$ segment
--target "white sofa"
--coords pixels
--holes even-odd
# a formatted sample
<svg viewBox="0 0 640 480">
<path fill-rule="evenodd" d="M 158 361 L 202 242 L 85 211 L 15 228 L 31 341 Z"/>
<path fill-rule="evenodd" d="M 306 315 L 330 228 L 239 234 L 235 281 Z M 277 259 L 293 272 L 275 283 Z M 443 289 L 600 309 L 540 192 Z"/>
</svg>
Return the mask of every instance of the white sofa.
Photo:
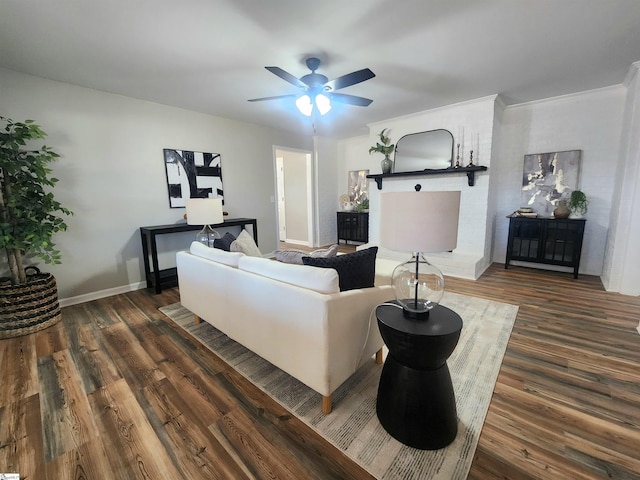
<svg viewBox="0 0 640 480">
<path fill-rule="evenodd" d="M 233 339 L 299 380 L 322 395 L 322 412 L 331 412 L 331 394 L 365 362 L 375 354 L 377 363 L 382 363 L 382 342 L 375 317 L 375 306 L 393 298 L 393 291 L 388 278 L 376 276 L 376 287 L 339 291 L 338 274 L 335 269 L 282 263 L 274 260 L 215 249 L 194 242 L 189 250 L 177 253 L 177 266 L 181 304 L 195 314 L 196 320 L 203 319 Z"/>
</svg>

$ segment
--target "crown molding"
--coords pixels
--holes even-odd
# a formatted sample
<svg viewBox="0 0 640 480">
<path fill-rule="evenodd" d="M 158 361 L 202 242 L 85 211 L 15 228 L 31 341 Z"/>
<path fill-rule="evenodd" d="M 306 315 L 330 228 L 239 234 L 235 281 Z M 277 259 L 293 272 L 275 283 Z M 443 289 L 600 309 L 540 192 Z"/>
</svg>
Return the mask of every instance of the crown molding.
<svg viewBox="0 0 640 480">
<path fill-rule="evenodd" d="M 623 81 L 623 85 L 626 87 L 630 87 L 629 86 L 636 76 L 638 72 L 640 69 L 640 61 L 639 61 L 632 63 Z"/>
<path fill-rule="evenodd" d="M 430 113 L 435 113 L 441 111 L 468 106 L 489 101 L 495 101 L 499 94 L 493 94 L 487 96 L 474 99 L 452 104 L 445 105 L 443 106 L 412 113 L 405 115 L 391 118 L 376 122 L 368 123 L 367 126 L 370 130 L 377 125 L 379 125 L 391 122 L 409 119 L 421 116 Z"/>
<path fill-rule="evenodd" d="M 525 108 L 538 105 L 579 97 L 596 93 L 605 93 L 609 91 L 614 91 L 625 87 L 621 84 L 609 86 L 583 91 L 571 93 L 532 101 L 509 105 L 505 107 L 505 110 L 512 110 L 520 108 Z"/>
</svg>

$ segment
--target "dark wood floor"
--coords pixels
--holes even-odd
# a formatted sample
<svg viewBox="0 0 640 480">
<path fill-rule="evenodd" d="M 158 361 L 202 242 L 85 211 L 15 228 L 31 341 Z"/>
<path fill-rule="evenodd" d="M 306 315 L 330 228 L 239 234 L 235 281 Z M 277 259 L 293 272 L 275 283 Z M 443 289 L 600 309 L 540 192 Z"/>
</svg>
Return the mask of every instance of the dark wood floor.
<svg viewBox="0 0 640 480">
<path fill-rule="evenodd" d="M 15 339 L 0 340 L 0 472 L 20 472 L 23 479 L 107 479 L 318 478 L 370 478 L 365 472 L 166 319 L 157 308 L 178 301 L 178 289 L 168 289 L 159 296 L 144 290 L 64 308 L 63 322 L 42 332 Z M 640 479 L 640 336 L 635 329 L 640 321 L 640 298 L 605 293 L 597 277 L 582 276 L 577 280 L 566 274 L 494 264 L 477 282 L 447 278 L 448 290 L 515 304 L 520 307 L 470 473 L 469 479 Z"/>
</svg>

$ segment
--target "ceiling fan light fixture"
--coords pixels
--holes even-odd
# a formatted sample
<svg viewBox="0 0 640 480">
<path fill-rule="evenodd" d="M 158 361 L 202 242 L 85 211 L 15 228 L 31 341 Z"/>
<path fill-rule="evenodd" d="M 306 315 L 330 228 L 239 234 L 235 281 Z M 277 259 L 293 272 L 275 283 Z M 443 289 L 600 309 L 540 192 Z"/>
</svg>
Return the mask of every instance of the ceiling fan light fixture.
<svg viewBox="0 0 640 480">
<path fill-rule="evenodd" d="M 326 96 L 322 94 L 318 94 L 315 98 L 315 103 L 317 107 L 320 114 L 324 115 L 330 111 L 332 107 L 331 108 L 331 103 L 329 98 Z"/>
<path fill-rule="evenodd" d="M 313 109 L 313 105 L 309 96 L 305 94 L 296 99 L 296 105 L 300 112 L 306 116 L 311 116 L 312 111 Z"/>
<path fill-rule="evenodd" d="M 315 72 L 320 67 L 320 60 L 315 57 L 311 57 L 306 60 L 306 65 L 312 72 L 299 78 L 276 66 L 265 66 L 267 70 L 280 78 L 302 90 L 302 95 L 291 94 L 249 99 L 250 102 L 255 102 L 269 100 L 278 100 L 286 98 L 296 98 L 295 102 L 298 109 L 305 116 L 312 116 L 315 108 L 321 116 L 327 114 L 332 108 L 332 102 L 336 101 L 342 104 L 366 107 L 373 101 L 366 98 L 335 92 L 337 90 L 355 85 L 375 77 L 374 73 L 367 68 L 352 72 L 329 81 L 326 76 Z"/>
</svg>

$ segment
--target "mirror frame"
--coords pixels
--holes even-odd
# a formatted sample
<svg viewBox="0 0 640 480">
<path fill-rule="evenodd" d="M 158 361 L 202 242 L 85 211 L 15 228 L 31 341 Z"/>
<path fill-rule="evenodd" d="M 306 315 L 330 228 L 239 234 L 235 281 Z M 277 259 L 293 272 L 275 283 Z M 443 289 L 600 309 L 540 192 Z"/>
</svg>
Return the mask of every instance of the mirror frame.
<svg viewBox="0 0 640 480">
<path fill-rule="evenodd" d="M 433 130 L 413 133 L 404 135 L 396 142 L 396 146 L 394 154 L 394 173 L 403 173 L 427 170 L 444 170 L 453 167 L 454 155 L 454 141 L 452 133 L 445 129 L 435 129 Z M 417 135 L 426 137 L 418 140 L 423 140 L 427 146 L 429 142 L 429 137 L 434 137 L 435 134 L 440 137 L 443 133 L 447 135 L 446 142 L 446 151 L 443 146 L 438 152 L 447 153 L 449 158 L 444 161 L 444 156 L 440 159 L 433 159 L 426 156 L 422 158 L 419 156 L 406 157 L 412 162 L 411 168 L 407 169 L 398 170 L 398 146 L 402 147 L 401 142 L 405 139 L 415 140 Z M 444 138 L 436 140 L 440 142 L 445 142 Z M 402 150 L 400 150 L 401 153 L 400 160 L 403 161 Z M 413 168 L 418 162 L 420 168 Z"/>
</svg>

